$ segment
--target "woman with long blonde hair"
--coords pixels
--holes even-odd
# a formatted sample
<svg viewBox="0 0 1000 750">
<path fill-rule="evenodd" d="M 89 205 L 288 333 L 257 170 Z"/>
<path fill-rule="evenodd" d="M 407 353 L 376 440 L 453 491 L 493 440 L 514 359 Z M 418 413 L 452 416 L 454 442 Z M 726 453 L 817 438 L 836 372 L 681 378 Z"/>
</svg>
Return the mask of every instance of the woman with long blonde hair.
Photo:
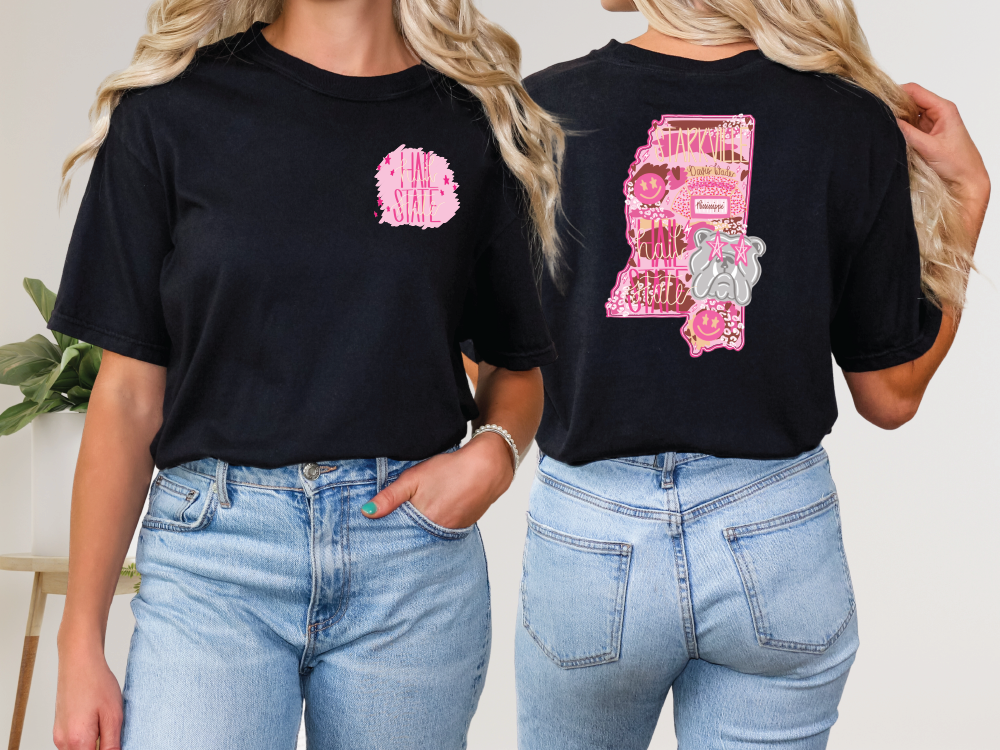
<svg viewBox="0 0 1000 750">
<path fill-rule="evenodd" d="M 878 426 L 892 430 L 910 419 L 954 338 L 989 190 L 989 177 L 954 108 L 918 87 L 899 88 L 874 63 L 850 0 L 634 0 L 602 0 L 608 10 L 641 10 L 650 31 L 527 78 L 526 89 L 571 132 L 563 167 L 566 291 L 545 280 L 542 304 L 561 358 L 543 369 L 546 400 L 538 441 L 542 453 L 530 504 L 516 654 L 520 749 L 647 748 L 668 691 L 673 691 L 675 728 L 680 749 L 824 748 L 858 643 L 855 601 L 842 541 L 838 497 L 821 441 L 836 420 L 831 353 L 845 373 L 858 412 Z"/>
<path fill-rule="evenodd" d="M 542 264 L 554 265 L 560 129 L 519 84 L 519 47 L 465 0 L 156 0 L 130 66 L 102 83 L 92 112 L 93 134 L 66 162 L 66 177 L 87 158 L 95 160 L 68 254 L 51 327 L 105 348 L 106 355 L 93 392 L 73 491 L 69 592 L 59 637 L 60 668 L 54 740 L 61 749 L 294 748 L 303 708 L 310 747 L 461 749 L 484 682 L 490 647 L 489 595 L 483 547 L 475 523 L 509 484 L 540 420 L 542 388 L 538 367 L 555 359 L 535 287 Z M 142 586 L 131 604 L 137 621 L 122 691 L 104 660 L 103 639 L 116 579 L 149 488 L 136 559 Z M 457 343 L 471 337 L 488 363 L 472 400 Z M 476 428 L 472 441 L 458 449 L 471 418 Z"/>
</svg>

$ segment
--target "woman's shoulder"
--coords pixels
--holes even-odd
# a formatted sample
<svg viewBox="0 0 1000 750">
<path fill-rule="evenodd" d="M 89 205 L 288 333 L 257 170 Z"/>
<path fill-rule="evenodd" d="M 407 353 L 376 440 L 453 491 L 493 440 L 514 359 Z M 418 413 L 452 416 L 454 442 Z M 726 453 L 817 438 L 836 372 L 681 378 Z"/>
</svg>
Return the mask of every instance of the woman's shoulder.
<svg viewBox="0 0 1000 750">
<path fill-rule="evenodd" d="M 122 107 L 139 112 L 171 107 L 179 97 L 201 94 L 212 96 L 208 83 L 233 82 L 243 73 L 256 67 L 251 57 L 251 50 L 254 40 L 253 29 L 239 33 L 197 49 L 187 66 L 175 76 L 167 80 L 133 87 L 124 94 L 121 101 Z"/>
<path fill-rule="evenodd" d="M 165 81 L 157 81 L 151 75 L 149 85 L 136 85 L 124 91 L 113 109 L 110 119 L 108 138 L 122 142 L 129 150 L 142 154 L 150 154 L 156 150 L 156 142 L 164 135 L 176 130 L 179 124 L 196 120 L 219 106 L 227 99 L 223 89 L 241 88 L 240 77 L 246 75 L 240 69 L 252 66 L 246 54 L 247 45 L 251 42 L 249 30 L 198 49 L 185 69 L 175 76 Z"/>
<path fill-rule="evenodd" d="M 782 96 L 794 104 L 798 110 L 808 109 L 834 127 L 849 131 L 864 131 L 895 139 L 900 136 L 892 108 L 877 95 L 857 84 L 834 74 L 800 71 L 776 63 L 770 67 L 778 77 L 783 78 Z"/>
<path fill-rule="evenodd" d="M 529 94 L 536 100 L 544 98 L 552 92 L 566 91 L 567 87 L 572 88 L 578 85 L 587 85 L 596 63 L 593 53 L 586 56 L 555 64 L 532 74 L 524 78 L 524 85 Z"/>
</svg>

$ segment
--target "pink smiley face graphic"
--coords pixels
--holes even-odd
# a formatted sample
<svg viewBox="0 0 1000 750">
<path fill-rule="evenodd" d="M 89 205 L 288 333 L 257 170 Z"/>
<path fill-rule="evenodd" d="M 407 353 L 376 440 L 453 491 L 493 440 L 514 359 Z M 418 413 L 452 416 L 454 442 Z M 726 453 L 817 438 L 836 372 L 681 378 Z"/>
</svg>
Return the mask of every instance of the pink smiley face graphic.
<svg viewBox="0 0 1000 750">
<path fill-rule="evenodd" d="M 634 184 L 634 195 L 643 203 L 649 205 L 655 204 L 661 201 L 667 190 L 667 186 L 664 180 L 660 175 L 653 172 L 649 172 L 637 178 Z"/>
<path fill-rule="evenodd" d="M 704 341 L 713 341 L 719 338 L 722 334 L 724 330 L 724 321 L 721 315 L 717 311 L 709 309 L 703 309 L 695 314 L 692 323 L 692 329 L 696 336 Z"/>
</svg>

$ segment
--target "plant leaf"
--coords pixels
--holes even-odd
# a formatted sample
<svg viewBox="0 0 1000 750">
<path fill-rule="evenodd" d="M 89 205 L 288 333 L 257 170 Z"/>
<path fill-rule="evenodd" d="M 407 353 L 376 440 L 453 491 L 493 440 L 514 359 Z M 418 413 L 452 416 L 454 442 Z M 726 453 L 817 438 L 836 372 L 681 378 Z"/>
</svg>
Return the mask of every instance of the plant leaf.
<svg viewBox="0 0 1000 750">
<path fill-rule="evenodd" d="M 0 366 L 0 383 L 8 385 L 19 385 L 41 374 L 43 375 L 55 368 L 56 364 L 48 360 L 19 357 L 13 357 L 4 361 Z M 0 352 L 1 359 L 4 352 Z"/>
<path fill-rule="evenodd" d="M 57 331 L 53 330 L 52 333 L 61 350 L 64 350 L 75 344 L 80 343 L 78 339 L 66 335 Z"/>
<path fill-rule="evenodd" d="M 74 386 L 65 392 L 66 394 L 66 398 L 72 402 L 74 406 L 89 400 L 92 390 L 83 388 L 79 386 Z"/>
<path fill-rule="evenodd" d="M 39 387 L 47 381 L 51 373 L 55 370 L 55 365 L 52 368 L 41 372 L 32 377 L 25 380 L 19 386 L 22 393 L 28 400 L 35 400 L 34 395 Z"/>
<path fill-rule="evenodd" d="M 59 362 L 62 354 L 58 347 L 42 334 L 35 334 L 27 340 L 18 344 L 8 345 L 17 348 L 24 347 L 26 351 L 35 353 L 38 356 L 46 358 L 54 362 Z"/>
<path fill-rule="evenodd" d="M 0 436 L 13 434 L 30 422 L 37 413 L 40 405 L 35 402 L 26 399 L 24 402 L 14 405 L 0 413 Z"/>
<path fill-rule="evenodd" d="M 47 288 L 44 283 L 37 279 L 24 278 L 23 285 L 25 289 L 31 297 L 42 316 L 47 323 L 51 316 L 56 300 L 56 294 Z"/>
<path fill-rule="evenodd" d="M 81 413 L 87 413 L 89 405 L 89 400 L 80 403 L 73 406 L 68 409 L 72 412 Z"/>
<path fill-rule="evenodd" d="M 51 392 L 65 393 L 79 385 L 79 377 L 77 372 L 71 365 L 63 370 L 51 387 Z"/>
<path fill-rule="evenodd" d="M 66 408 L 66 404 L 60 400 L 51 399 L 42 403 L 26 400 L 9 408 L 0 414 L 0 436 L 13 434 L 27 425 L 37 416 L 44 413 L 59 411 Z"/>
<path fill-rule="evenodd" d="M 48 324 L 58 296 L 47 288 L 44 283 L 37 279 L 24 278 L 23 286 L 31 297 L 47 324 Z M 60 349 L 64 350 L 77 343 L 78 339 L 53 330 L 54 337 Z"/>
<path fill-rule="evenodd" d="M 102 361 L 103 353 L 103 349 L 95 346 L 90 349 L 82 356 L 78 366 L 79 378 L 81 386 L 85 388 L 93 388 Z"/>
<path fill-rule="evenodd" d="M 90 346 L 86 344 L 76 344 L 66 349 L 62 354 L 60 364 L 49 373 L 46 378 L 38 382 L 32 382 L 30 386 L 22 383 L 21 389 L 25 396 L 39 403 L 45 400 L 53 386 L 69 363 L 80 355 L 80 347 Z"/>
<path fill-rule="evenodd" d="M 0 383 L 10 385 L 19 385 L 27 379 L 36 375 L 44 369 L 53 366 L 61 361 L 61 351 L 45 337 L 39 334 L 24 342 L 0 346 Z"/>
</svg>

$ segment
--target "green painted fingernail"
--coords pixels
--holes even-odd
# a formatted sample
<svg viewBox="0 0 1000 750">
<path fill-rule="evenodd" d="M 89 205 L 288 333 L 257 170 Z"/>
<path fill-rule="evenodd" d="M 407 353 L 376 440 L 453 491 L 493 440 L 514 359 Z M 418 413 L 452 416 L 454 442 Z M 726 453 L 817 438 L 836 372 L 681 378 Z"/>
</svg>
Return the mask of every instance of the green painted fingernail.
<svg viewBox="0 0 1000 750">
<path fill-rule="evenodd" d="M 361 507 L 362 512 L 367 515 L 371 515 L 378 511 L 377 505 L 373 502 L 368 502 Z"/>
</svg>

